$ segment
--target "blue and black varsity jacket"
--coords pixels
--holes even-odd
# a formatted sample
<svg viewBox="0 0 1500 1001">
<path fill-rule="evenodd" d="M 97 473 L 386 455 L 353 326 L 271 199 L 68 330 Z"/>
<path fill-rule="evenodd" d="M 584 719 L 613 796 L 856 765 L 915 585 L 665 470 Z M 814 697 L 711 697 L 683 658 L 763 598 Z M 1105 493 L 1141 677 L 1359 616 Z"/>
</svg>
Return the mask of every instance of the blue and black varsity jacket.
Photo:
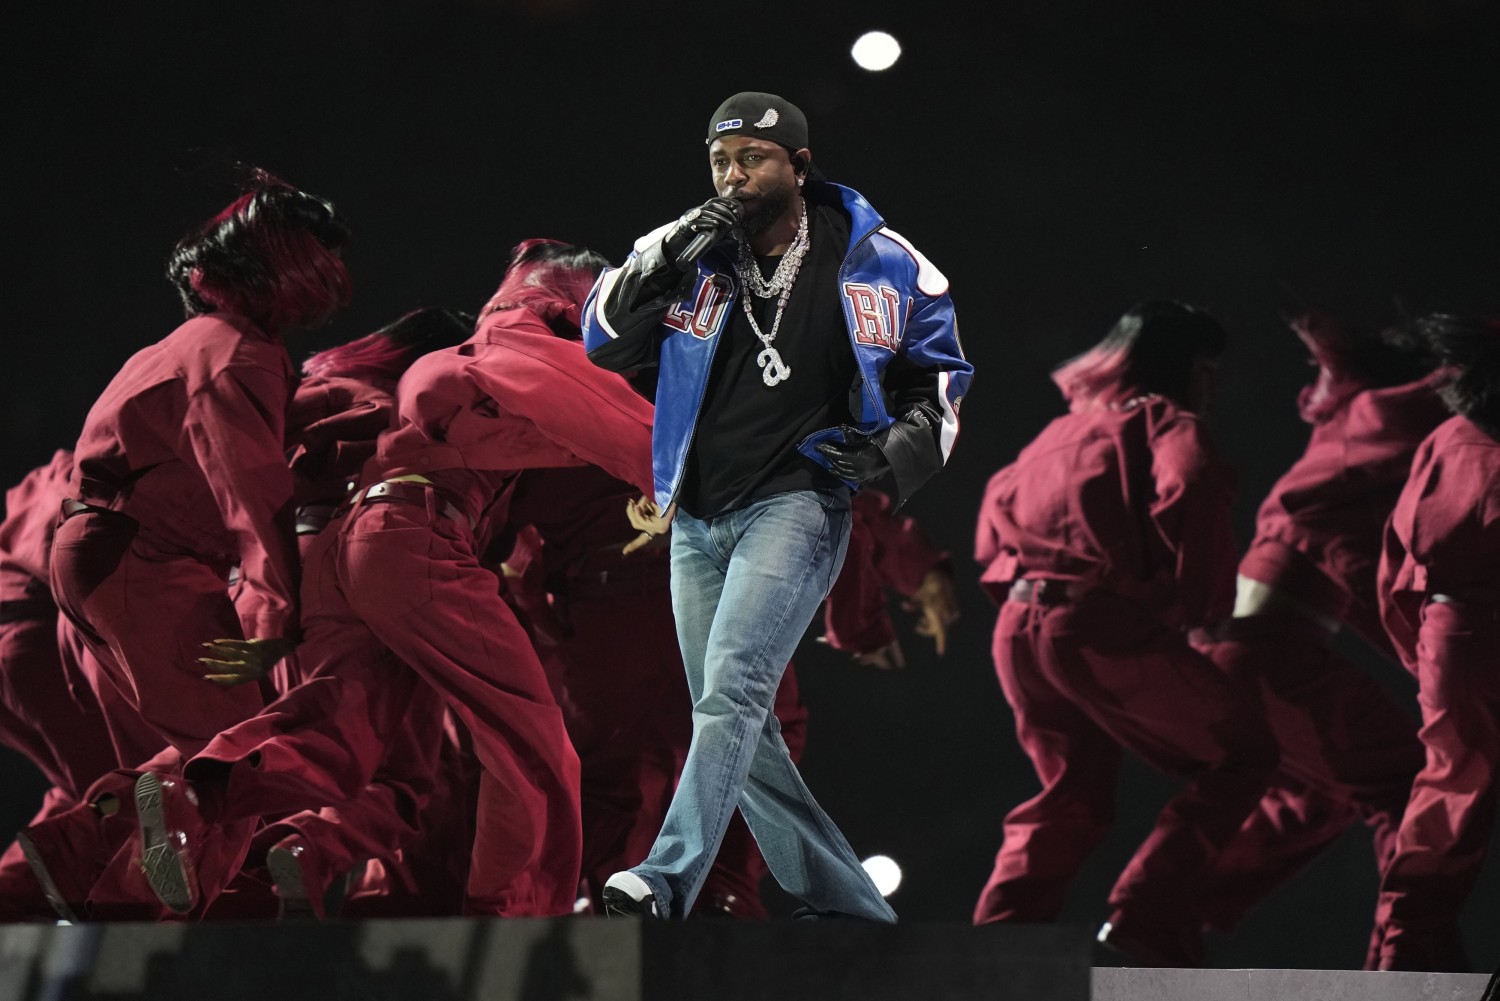
<svg viewBox="0 0 1500 1001">
<path fill-rule="evenodd" d="M 860 194 L 842 185 L 826 184 L 851 217 L 850 243 L 840 268 L 838 288 L 862 386 L 860 412 L 854 425 L 821 429 L 799 443 L 798 450 L 827 469 L 829 463 L 814 447 L 825 441 L 845 439 L 846 430 L 872 437 L 892 466 L 898 505 L 946 462 L 958 433 L 959 409 L 974 370 L 963 354 L 946 277 L 906 240 L 892 230 Z M 587 356 L 601 366 L 621 373 L 659 365 L 653 438 L 655 501 L 665 510 L 679 492 L 717 344 L 740 292 L 732 262 L 719 247 L 709 251 L 671 294 L 640 301 L 643 281 L 662 265 L 658 247 L 671 223 L 640 239 L 622 267 L 602 273 L 584 306 L 582 327 Z M 916 409 L 930 415 L 928 432 L 897 421 Z"/>
</svg>

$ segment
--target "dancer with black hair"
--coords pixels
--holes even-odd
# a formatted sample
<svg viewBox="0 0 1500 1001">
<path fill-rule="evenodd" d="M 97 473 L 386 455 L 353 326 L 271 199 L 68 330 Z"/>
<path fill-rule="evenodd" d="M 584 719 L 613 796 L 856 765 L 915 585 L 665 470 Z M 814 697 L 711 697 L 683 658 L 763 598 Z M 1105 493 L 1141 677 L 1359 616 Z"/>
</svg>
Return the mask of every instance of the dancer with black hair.
<svg viewBox="0 0 1500 1001">
<path fill-rule="evenodd" d="M 1426 762 L 1415 779 L 1377 904 L 1386 921 L 1376 963 L 1381 970 L 1467 971 L 1458 918 L 1491 844 L 1500 780 L 1500 512 L 1500 323 L 1445 315 L 1426 316 L 1417 327 L 1448 371 L 1440 393 L 1453 415 L 1422 442 L 1388 523 L 1378 577 L 1381 618 L 1405 668 L 1417 679 Z"/>
<path fill-rule="evenodd" d="M 1096 347 L 1064 364 L 1053 375 L 1072 412 L 1055 420 L 988 484 L 976 533 L 976 558 L 985 568 L 980 583 L 1000 606 L 993 652 L 1002 689 L 1015 714 L 1017 738 L 1036 768 L 1042 791 L 1009 813 L 994 870 L 973 912 L 975 923 L 1054 921 L 1070 881 L 1111 829 L 1121 757 L 1124 749 L 1188 783 L 1159 813 L 1155 827 L 1116 882 L 1100 940 L 1151 966 L 1194 966 L 1203 963 L 1198 919 L 1202 881 L 1262 794 L 1276 759 L 1274 744 L 1257 703 L 1189 644 L 1186 630 L 1216 622 L 1230 611 L 1236 548 L 1230 526 L 1233 474 L 1214 451 L 1201 416 L 1227 335 L 1218 322 L 1195 308 L 1156 300 L 1129 309 Z"/>
<path fill-rule="evenodd" d="M 178 243 L 168 261 L 167 276 L 177 289 L 189 319 L 167 337 L 131 357 L 90 410 L 74 452 L 74 470 L 51 552 L 52 595 L 93 654 L 85 659 L 122 766 L 166 766 L 201 749 L 223 729 L 258 712 L 272 688 L 263 676 L 297 643 L 297 561 L 293 532 L 292 478 L 284 457 L 285 414 L 297 378 L 283 336 L 322 324 L 350 300 L 350 279 L 340 255 L 349 231 L 332 204 L 256 171 L 250 189 Z M 79 806 L 22 832 L 21 845 L 60 914 L 77 916 L 134 824 L 131 771 L 101 777 Z M 205 665 L 219 664 L 262 682 L 229 689 L 204 678 Z M 118 885 L 104 891 L 112 898 L 154 900 L 144 886 Z M 240 584 L 231 598 L 227 579 L 238 565 Z M 128 885 L 129 870 L 111 869 Z"/>
<path fill-rule="evenodd" d="M 1394 659 L 1379 620 L 1375 583 L 1382 528 L 1404 484 L 1417 446 L 1447 415 L 1436 389 L 1436 360 L 1419 338 L 1395 326 L 1376 333 L 1351 330 L 1326 315 L 1310 314 L 1293 320 L 1292 329 L 1307 346 L 1319 372 L 1299 396 L 1299 411 L 1313 429 L 1303 454 L 1274 485 L 1258 511 L 1256 535 L 1240 563 L 1234 617 L 1215 629 L 1207 651 L 1221 668 L 1259 694 L 1282 752 L 1280 766 L 1264 799 L 1216 865 L 1205 897 L 1207 926 L 1229 931 L 1260 901 L 1334 842 L 1352 823 L 1362 820 L 1371 830 L 1377 871 L 1383 872 L 1395 848 L 1395 836 L 1422 755 L 1415 719 L 1372 679 L 1328 644 L 1335 632 L 1345 626 Z M 1366 968 L 1372 968 L 1385 916 L 1376 913 Z"/>
<path fill-rule="evenodd" d="M 168 337 L 132 357 L 92 407 L 76 447 L 72 493 L 54 540 L 52 574 L 59 607 L 77 624 L 112 677 L 167 744 L 193 754 L 226 727 L 255 713 L 264 702 L 257 686 L 226 689 L 203 680 L 199 661 L 206 656 L 254 665 L 261 675 L 297 642 L 297 563 L 292 530 L 292 478 L 284 457 L 285 415 L 297 378 L 282 337 L 291 331 L 319 326 L 350 299 L 350 281 L 339 252 L 349 232 L 331 204 L 259 174 L 257 186 L 176 246 L 167 269 L 190 318 Z M 238 565 L 240 580 L 237 601 L 225 589 L 230 568 Z M 158 750 L 144 747 L 136 761 Z"/>
</svg>

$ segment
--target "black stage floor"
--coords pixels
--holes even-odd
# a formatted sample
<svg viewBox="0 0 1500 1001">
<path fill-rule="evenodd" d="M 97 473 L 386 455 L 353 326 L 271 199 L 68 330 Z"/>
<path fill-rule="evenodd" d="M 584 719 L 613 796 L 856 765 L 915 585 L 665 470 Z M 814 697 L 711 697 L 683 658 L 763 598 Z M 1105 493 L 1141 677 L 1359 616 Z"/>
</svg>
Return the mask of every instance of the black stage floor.
<svg viewBox="0 0 1500 1001">
<path fill-rule="evenodd" d="M 972 927 L 962 924 L 913 923 L 885 926 L 837 922 L 641 922 L 575 918 L 550 920 L 429 919 L 298 924 L 200 924 L 14 925 L 0 927 L 0 998 L 4 1001 L 221 1001 L 380 1001 L 411 998 L 426 1001 L 739 1001 L 743 999 L 896 1001 L 1277 1001 L 1479 1001 L 1489 978 L 1481 975 L 1397 974 L 1287 970 L 1166 970 L 1099 967 L 1088 929 L 1073 927 Z"/>
</svg>

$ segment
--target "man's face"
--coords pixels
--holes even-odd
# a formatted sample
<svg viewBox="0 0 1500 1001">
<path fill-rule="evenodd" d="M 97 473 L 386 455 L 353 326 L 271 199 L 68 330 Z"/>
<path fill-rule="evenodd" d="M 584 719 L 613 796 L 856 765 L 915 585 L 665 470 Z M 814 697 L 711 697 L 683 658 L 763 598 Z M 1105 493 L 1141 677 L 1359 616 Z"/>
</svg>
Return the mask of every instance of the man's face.
<svg viewBox="0 0 1500 1001">
<path fill-rule="evenodd" d="M 774 143 L 748 136 L 731 136 L 714 140 L 709 149 L 710 165 L 716 194 L 739 200 L 744 211 L 744 229 L 747 235 L 756 236 L 785 214 L 796 192 L 796 176 L 786 149 Z"/>
</svg>

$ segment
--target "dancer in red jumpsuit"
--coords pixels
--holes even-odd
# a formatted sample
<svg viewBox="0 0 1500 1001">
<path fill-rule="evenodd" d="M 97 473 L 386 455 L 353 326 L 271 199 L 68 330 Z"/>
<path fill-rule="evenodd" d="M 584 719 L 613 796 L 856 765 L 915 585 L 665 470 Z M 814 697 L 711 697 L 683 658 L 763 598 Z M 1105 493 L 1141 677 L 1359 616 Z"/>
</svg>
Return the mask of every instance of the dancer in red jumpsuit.
<svg viewBox="0 0 1500 1001">
<path fill-rule="evenodd" d="M 1303 455 L 1273 487 L 1258 513 L 1256 536 L 1240 565 L 1235 617 L 1218 629 L 1208 651 L 1221 668 L 1259 692 L 1281 750 L 1281 765 L 1264 800 L 1219 860 L 1205 896 L 1207 924 L 1227 931 L 1271 891 L 1361 819 L 1372 831 L 1377 869 L 1384 872 L 1422 753 L 1415 720 L 1372 679 L 1327 644 L 1334 631 L 1345 625 L 1385 652 L 1392 652 L 1379 625 L 1375 584 L 1382 526 L 1406 480 L 1413 453 L 1422 439 L 1448 415 L 1436 392 L 1435 360 L 1419 338 L 1397 329 L 1370 336 L 1348 332 L 1328 317 L 1311 314 L 1292 325 L 1319 367 L 1317 380 L 1300 394 L 1300 414 L 1314 427 Z M 1377 913 L 1372 942 L 1379 943 L 1383 916 Z"/>
<path fill-rule="evenodd" d="M 397 379 L 423 354 L 464 342 L 473 331 L 473 317 L 435 307 L 414 310 L 370 334 L 307 358 L 288 418 L 288 442 L 296 502 L 298 546 L 305 554 L 358 480 L 363 464 L 375 454 L 377 438 L 395 421 Z M 404 913 L 456 913 L 462 901 L 462 875 L 468 871 L 448 856 L 414 874 L 388 848 L 415 836 L 409 817 L 420 813 L 422 837 L 440 828 L 456 840 L 463 838 L 462 826 L 444 827 L 460 804 L 448 772 L 453 762 L 440 760 L 430 789 L 423 789 L 395 811 L 381 789 L 372 789 L 336 807 L 300 811 L 258 831 L 247 858 L 253 863 L 266 859 L 283 915 L 324 916 L 324 898 L 329 889 L 368 860 L 382 863 L 358 891 L 363 897 L 399 898 L 399 902 L 382 901 L 381 908 L 400 907 Z M 295 676 L 297 656 L 283 662 Z M 408 886 L 420 887 L 421 894 L 403 893 Z M 457 895 L 443 892 L 456 882 Z M 447 886 L 437 887 L 439 874 Z"/>
<path fill-rule="evenodd" d="M 1188 783 L 1160 812 L 1155 827 L 1115 884 L 1101 940 L 1151 965 L 1200 965 L 1198 887 L 1263 793 L 1277 755 L 1259 707 L 1187 642 L 1185 629 L 1214 622 L 1230 612 L 1236 547 L 1229 526 L 1232 474 L 1215 455 L 1198 412 L 1206 402 L 1213 366 L 1226 341 L 1219 323 L 1191 307 L 1156 300 L 1130 309 L 1100 344 L 1054 373 L 1072 412 L 1054 421 L 987 485 L 975 543 L 984 587 L 1002 605 L 993 646 L 1000 684 L 1015 714 L 1018 739 L 1036 768 L 1042 792 L 1009 812 L 995 869 L 976 906 L 974 922 L 1055 920 L 1069 882 L 1111 827 L 1122 748 Z"/>
<path fill-rule="evenodd" d="M 1467 971 L 1458 918 L 1492 841 L 1500 774 L 1500 495 L 1500 324 L 1439 315 L 1426 318 L 1419 327 L 1452 376 L 1441 392 L 1455 415 L 1438 427 L 1419 447 L 1406 485 L 1387 524 L 1379 575 L 1380 615 L 1405 667 L 1417 678 L 1426 761 L 1415 782 L 1380 889 L 1379 907 L 1386 920 L 1377 965 L 1386 970 Z"/>
<path fill-rule="evenodd" d="M 462 343 L 472 332 L 474 318 L 436 307 L 413 310 L 370 334 L 307 358 L 287 417 L 287 445 L 293 477 L 298 544 L 303 553 L 332 518 L 376 448 L 376 439 L 394 422 L 396 381 L 414 360 L 430 351 Z M 440 806 L 454 806 L 439 768 L 434 789 L 403 789 L 402 809 L 392 811 L 386 789 L 375 788 L 336 807 L 305 810 L 269 823 L 256 833 L 247 856 L 247 872 L 233 884 L 235 917 L 255 917 L 267 909 L 262 890 L 268 881 L 275 886 L 275 909 L 284 916 L 324 917 L 324 898 L 331 886 L 342 887 L 364 861 L 379 858 L 386 847 L 413 837 L 410 817 L 421 813 L 424 832 L 440 826 Z M 420 879 L 405 871 L 397 858 L 388 857 L 360 891 L 365 896 L 398 896 L 407 913 L 434 913 L 426 901 L 400 892 L 410 883 L 435 883 L 434 872 L 441 871 L 453 885 L 455 876 L 441 866 L 425 868 Z M 301 679 L 295 653 L 278 664 L 277 692 L 286 693 Z M 462 898 L 462 865 L 452 906 L 439 912 L 456 913 Z M 221 900 L 209 917 L 225 917 L 227 898 Z M 428 899 L 442 896 L 441 890 L 427 885 Z"/>
<path fill-rule="evenodd" d="M 836 649 L 853 654 L 857 662 L 886 670 L 905 666 L 905 656 L 886 608 L 890 591 L 902 596 L 903 609 L 919 613 L 916 634 L 933 639 L 938 657 L 947 651 L 947 629 L 959 616 L 949 554 L 936 550 L 912 517 L 894 513 L 890 498 L 879 490 L 867 489 L 854 496 L 851 535 L 844 568 L 825 603 L 823 641 Z"/>
<path fill-rule="evenodd" d="M 562 290 L 588 287 L 603 259 L 577 247 L 532 240 L 518 247 L 512 265 L 552 292 L 550 304 L 520 304 L 488 313 L 467 343 L 423 356 L 404 375 L 398 388 L 398 425 L 381 436 L 343 519 L 320 534 L 308 552 L 303 589 L 305 642 L 298 659 L 306 680 L 259 716 L 224 732 L 185 768 L 186 783 L 171 776 L 144 775 L 136 790 L 142 807 L 160 794 L 176 871 L 154 884 L 161 895 L 208 896 L 231 873 L 198 871 L 193 862 L 215 836 L 214 824 L 341 803 L 365 789 L 380 769 L 395 796 L 405 775 L 423 781 L 435 766 L 445 707 L 465 726 L 482 769 L 467 895 L 470 912 L 509 915 L 571 914 L 580 872 L 578 765 L 559 712 L 528 638 L 500 597 L 498 578 L 478 561 L 495 531 L 504 524 L 511 480 L 525 467 L 595 464 L 644 488 L 650 483 L 649 440 L 651 409 L 620 377 L 592 368 L 579 345 L 554 335 L 552 324 L 576 321 L 582 298 L 567 300 Z"/>
<path fill-rule="evenodd" d="M 348 232 L 331 205 L 258 171 L 250 190 L 177 244 L 168 262 L 168 275 L 181 295 L 189 319 L 168 337 L 132 356 L 91 409 L 74 452 L 74 472 L 53 542 L 50 570 L 54 599 L 88 646 L 84 659 L 117 750 L 117 764 L 135 766 L 162 752 L 193 754 L 223 728 L 258 711 L 264 700 L 258 686 L 230 690 L 203 679 L 199 659 L 227 659 L 262 669 L 280 659 L 296 642 L 296 559 L 292 532 L 291 477 L 283 453 L 284 416 L 295 377 L 282 335 L 320 324 L 348 301 L 351 284 L 339 254 Z M 42 883 L 60 889 L 54 900 L 69 908 L 88 896 L 124 837 L 100 831 L 111 816 L 122 832 L 134 828 L 128 775 L 111 773 L 87 796 L 119 808 L 103 817 L 88 804 L 24 831 L 23 844 Z M 143 886 L 107 887 L 104 895 L 126 901 L 140 897 Z M 232 566 L 240 566 L 240 592 L 232 601 L 226 583 Z M 128 883 L 129 866 L 114 871 Z"/>
<path fill-rule="evenodd" d="M 78 626 L 115 683 L 164 741 L 186 754 L 197 752 L 218 732 L 258 711 L 263 700 L 257 686 L 225 688 L 204 681 L 198 668 L 208 643 L 215 653 L 273 664 L 295 644 L 297 559 L 293 543 L 291 475 L 284 458 L 284 418 L 296 379 L 282 334 L 320 324 L 349 299 L 349 279 L 338 252 L 348 233 L 330 204 L 262 176 L 259 185 L 177 245 L 167 271 L 182 295 L 189 319 L 168 337 L 132 357 L 91 408 L 76 448 L 72 492 L 53 543 L 52 578 L 59 606 Z M 237 601 L 227 595 L 228 570 L 237 563 L 241 581 Z M 142 761 L 158 750 L 148 746 L 129 760 Z"/>
</svg>

